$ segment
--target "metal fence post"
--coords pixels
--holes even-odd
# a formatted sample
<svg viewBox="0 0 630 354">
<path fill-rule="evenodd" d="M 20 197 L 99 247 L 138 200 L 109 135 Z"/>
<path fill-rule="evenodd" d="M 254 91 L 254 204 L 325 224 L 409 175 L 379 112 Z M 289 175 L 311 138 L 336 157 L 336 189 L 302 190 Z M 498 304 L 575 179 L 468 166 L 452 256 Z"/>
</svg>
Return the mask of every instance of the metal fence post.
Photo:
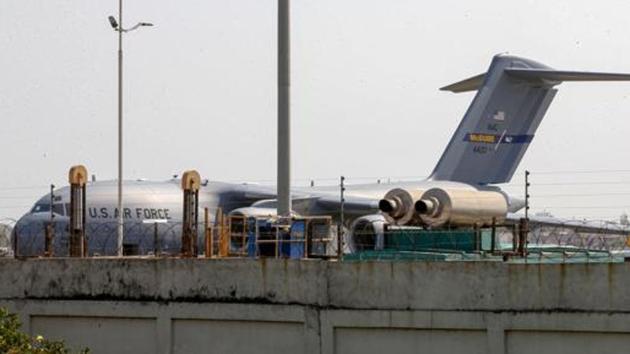
<svg viewBox="0 0 630 354">
<path fill-rule="evenodd" d="M 201 182 L 200 176 L 198 172 L 193 170 L 183 172 L 181 183 L 183 191 L 183 203 L 182 246 L 181 252 L 183 257 L 195 257 L 197 253 L 198 212 L 198 194 Z"/>
<path fill-rule="evenodd" d="M 86 204 L 86 184 L 88 176 L 86 168 L 82 165 L 72 166 L 69 172 L 70 194 L 70 216 L 69 255 L 72 257 L 84 257 L 87 253 L 87 247 L 85 236 Z M 122 209 L 117 212 L 122 213 Z"/>
</svg>

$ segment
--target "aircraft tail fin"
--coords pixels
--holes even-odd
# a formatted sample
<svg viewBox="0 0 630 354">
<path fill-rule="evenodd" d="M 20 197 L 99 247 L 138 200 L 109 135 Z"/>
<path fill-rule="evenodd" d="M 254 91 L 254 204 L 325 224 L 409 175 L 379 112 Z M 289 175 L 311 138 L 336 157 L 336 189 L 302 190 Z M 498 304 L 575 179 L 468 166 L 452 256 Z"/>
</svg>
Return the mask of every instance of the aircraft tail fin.
<svg viewBox="0 0 630 354">
<path fill-rule="evenodd" d="M 505 55 L 496 55 L 487 72 L 447 86 L 440 89 L 457 93 L 477 90 L 476 95 L 430 177 L 435 180 L 447 180 L 478 184 L 505 183 L 511 179 L 557 91 L 554 87 L 564 81 L 630 81 L 630 74 L 602 73 L 555 70 L 537 62 L 528 59 Z"/>
</svg>

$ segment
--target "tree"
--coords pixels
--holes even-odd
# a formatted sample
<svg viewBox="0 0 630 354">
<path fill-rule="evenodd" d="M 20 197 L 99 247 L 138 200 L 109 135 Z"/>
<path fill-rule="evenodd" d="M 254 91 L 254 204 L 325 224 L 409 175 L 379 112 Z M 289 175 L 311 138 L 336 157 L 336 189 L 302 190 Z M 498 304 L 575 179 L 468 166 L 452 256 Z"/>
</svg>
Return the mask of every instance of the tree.
<svg viewBox="0 0 630 354">
<path fill-rule="evenodd" d="M 71 352 L 66 347 L 63 341 L 54 341 L 46 339 L 39 335 L 32 337 L 20 331 L 21 324 L 15 314 L 10 314 L 6 309 L 0 308 L 0 353 L 15 354 L 68 354 Z M 89 353 L 89 349 L 85 348 L 78 352 L 84 354 Z"/>
</svg>

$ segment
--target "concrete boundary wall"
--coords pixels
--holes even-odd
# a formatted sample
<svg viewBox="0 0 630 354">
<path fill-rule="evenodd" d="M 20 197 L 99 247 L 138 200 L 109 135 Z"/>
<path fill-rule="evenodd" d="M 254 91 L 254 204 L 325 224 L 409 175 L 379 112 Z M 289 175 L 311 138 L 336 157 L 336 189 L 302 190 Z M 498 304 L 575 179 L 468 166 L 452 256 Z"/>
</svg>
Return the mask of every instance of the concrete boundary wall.
<svg viewBox="0 0 630 354">
<path fill-rule="evenodd" d="M 166 259 L 36 259 L 24 260 L 2 259 L 0 265 L 0 305 L 18 313 L 29 333 L 64 338 L 73 346 L 89 346 L 94 353 L 252 353 L 409 353 L 614 353 L 627 351 L 630 346 L 630 276 L 630 264 L 589 264 L 521 265 L 498 263 L 363 262 L 343 263 L 321 261 Z"/>
</svg>

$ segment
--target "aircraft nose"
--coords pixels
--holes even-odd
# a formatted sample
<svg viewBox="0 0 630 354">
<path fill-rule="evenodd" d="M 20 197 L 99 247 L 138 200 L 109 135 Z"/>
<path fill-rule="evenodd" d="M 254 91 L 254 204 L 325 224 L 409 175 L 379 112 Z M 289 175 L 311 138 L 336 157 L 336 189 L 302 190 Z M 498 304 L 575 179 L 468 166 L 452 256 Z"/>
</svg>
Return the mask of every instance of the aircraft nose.
<svg viewBox="0 0 630 354">
<path fill-rule="evenodd" d="M 36 215 L 30 213 L 23 216 L 16 222 L 11 234 L 11 247 L 15 257 L 32 255 L 33 251 L 37 248 L 41 238 L 40 235 L 43 235 L 43 224 Z"/>
<path fill-rule="evenodd" d="M 12 230 L 11 230 L 9 242 L 11 252 L 13 256 L 19 256 L 16 252 L 16 240 L 18 233 L 18 229 L 24 225 L 24 221 L 22 220 L 26 217 L 24 216 L 23 216 L 16 222 Z"/>
<path fill-rule="evenodd" d="M 16 224 L 10 233 L 8 243 L 8 249 L 10 253 L 10 255 L 15 255 L 15 244 L 17 223 Z"/>
<path fill-rule="evenodd" d="M 19 218 L 15 224 L 13 230 L 12 229 L 12 234 L 14 234 L 18 228 L 23 227 L 28 224 L 32 219 L 32 214 L 28 213 L 30 214 L 26 214 Z"/>
</svg>

